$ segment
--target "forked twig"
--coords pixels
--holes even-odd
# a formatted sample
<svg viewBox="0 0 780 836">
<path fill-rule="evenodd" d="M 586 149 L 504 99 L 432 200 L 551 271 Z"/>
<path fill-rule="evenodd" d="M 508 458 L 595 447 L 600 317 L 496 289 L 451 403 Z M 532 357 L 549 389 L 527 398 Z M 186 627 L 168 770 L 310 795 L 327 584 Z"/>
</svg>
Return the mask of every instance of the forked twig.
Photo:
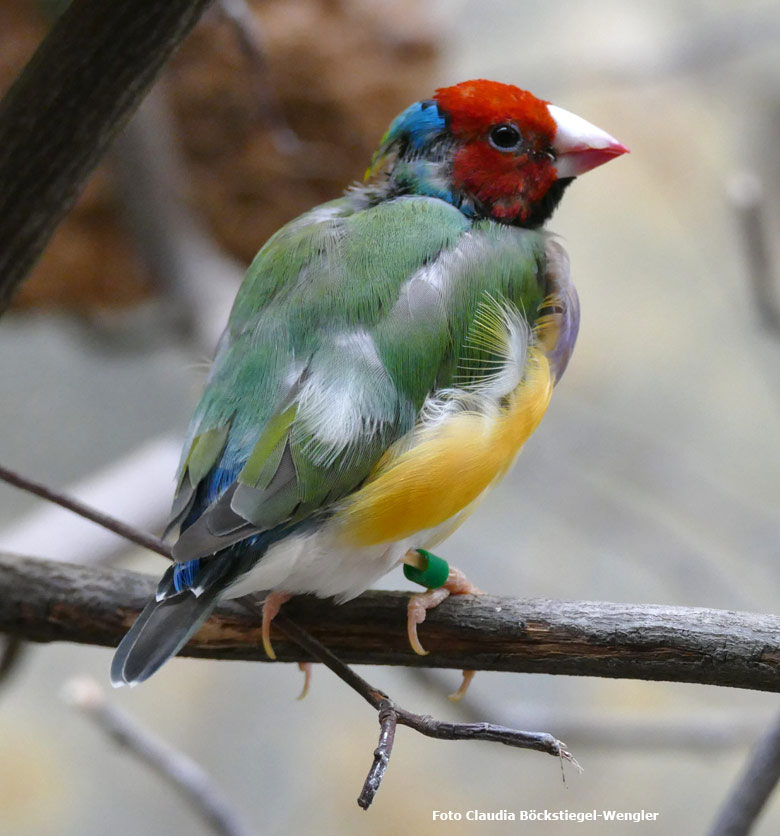
<svg viewBox="0 0 780 836">
<path fill-rule="evenodd" d="M 372 765 L 357 802 L 364 810 L 369 807 L 386 771 L 393 745 L 396 724 L 404 725 L 426 736 L 442 740 L 481 740 L 502 743 L 509 746 L 545 752 L 569 762 L 580 771 L 580 766 L 562 742 L 548 733 L 527 732 L 487 723 L 453 723 L 441 721 L 429 716 L 412 713 L 398 706 L 384 693 L 371 685 L 312 636 L 284 615 L 278 614 L 274 621 L 274 625 L 313 657 L 324 664 L 379 712 L 380 737 Z M 256 612 L 260 602 L 256 596 L 246 596 L 241 602 Z"/>
<path fill-rule="evenodd" d="M 359 796 L 357 802 L 362 809 L 367 810 L 380 786 L 388 765 L 394 742 L 398 719 L 398 715 L 390 700 L 381 700 L 378 716 L 380 727 L 380 733 L 378 745 L 374 751 L 374 759 Z"/>
</svg>

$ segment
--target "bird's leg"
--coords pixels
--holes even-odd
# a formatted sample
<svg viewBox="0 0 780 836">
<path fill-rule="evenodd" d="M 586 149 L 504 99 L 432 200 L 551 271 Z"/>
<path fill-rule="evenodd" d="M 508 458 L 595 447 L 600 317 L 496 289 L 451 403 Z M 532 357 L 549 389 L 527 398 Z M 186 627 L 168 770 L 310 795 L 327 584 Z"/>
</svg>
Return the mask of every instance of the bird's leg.
<svg viewBox="0 0 780 836">
<path fill-rule="evenodd" d="M 448 695 L 448 699 L 454 702 L 459 702 L 465 695 L 475 675 L 476 671 L 474 670 L 464 669 L 462 672 L 462 681 L 458 689 L 452 694 Z"/>
<path fill-rule="evenodd" d="M 474 586 L 460 570 L 450 567 L 448 578 L 442 587 L 428 590 L 427 592 L 413 594 L 409 600 L 407 612 L 407 626 L 409 640 L 413 650 L 420 655 L 427 655 L 428 651 L 423 648 L 418 638 L 417 627 L 425 621 L 428 610 L 435 608 L 451 595 L 474 594 L 483 594 L 481 590 Z"/>
<path fill-rule="evenodd" d="M 313 663 L 311 662 L 299 662 L 298 667 L 304 675 L 304 683 L 301 691 L 297 699 L 299 701 L 305 698 L 308 693 L 310 685 Z"/>
<path fill-rule="evenodd" d="M 428 651 L 423 648 L 419 640 L 417 629 L 418 625 L 424 622 L 427 615 L 427 611 L 434 608 L 451 595 L 468 594 L 483 594 L 481 590 L 474 586 L 460 570 L 450 567 L 447 580 L 442 587 L 415 594 L 409 600 L 407 612 L 407 626 L 409 641 L 413 650 L 420 655 L 427 655 Z M 453 701 L 458 701 L 463 698 L 475 674 L 474 670 L 463 670 L 463 680 L 457 691 L 448 697 Z M 415 555 L 409 555 L 411 563 Z"/>
<path fill-rule="evenodd" d="M 279 612 L 283 604 L 290 600 L 293 596 L 291 594 L 283 592 L 270 592 L 263 603 L 262 618 L 262 644 L 269 659 L 276 660 L 276 655 L 271 644 L 270 635 L 270 627 L 273 620 Z"/>
<path fill-rule="evenodd" d="M 425 621 L 428 610 L 436 607 L 450 595 L 450 591 L 446 587 L 436 588 L 423 593 L 414 593 L 409 600 L 407 610 L 407 624 L 408 638 L 413 651 L 419 655 L 427 655 L 429 651 L 425 650 L 420 643 L 417 630 L 418 625 Z"/>
<path fill-rule="evenodd" d="M 294 596 L 290 593 L 280 592 L 270 592 L 263 603 L 262 618 L 262 641 L 265 652 L 270 659 L 275 660 L 276 656 L 270 640 L 270 627 L 273 620 L 279 612 L 282 606 Z M 304 675 L 304 683 L 300 694 L 297 699 L 302 700 L 308 693 L 311 680 L 312 668 L 312 662 L 298 662 L 299 668 Z"/>
</svg>

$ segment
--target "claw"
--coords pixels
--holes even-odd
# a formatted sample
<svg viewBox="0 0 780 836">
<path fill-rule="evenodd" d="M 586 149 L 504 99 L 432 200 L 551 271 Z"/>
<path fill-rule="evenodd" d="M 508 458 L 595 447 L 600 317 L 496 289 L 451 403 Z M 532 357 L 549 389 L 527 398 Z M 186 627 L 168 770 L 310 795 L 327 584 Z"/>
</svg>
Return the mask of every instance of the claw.
<svg viewBox="0 0 780 836">
<path fill-rule="evenodd" d="M 271 592 L 266 598 L 263 605 L 262 624 L 262 644 L 268 658 L 272 660 L 276 660 L 276 656 L 270 638 L 270 627 L 273 620 L 279 612 L 282 605 L 288 601 L 293 597 L 291 594 L 282 592 Z"/>
<path fill-rule="evenodd" d="M 423 593 L 417 593 L 411 596 L 408 604 L 407 615 L 407 631 L 410 644 L 415 653 L 419 655 L 427 655 L 428 651 L 423 648 L 418 638 L 417 627 L 425 621 L 428 610 L 436 607 L 450 595 L 450 591 L 444 587 Z"/>
<path fill-rule="evenodd" d="M 476 671 L 474 670 L 462 670 L 462 681 L 457 691 L 449 695 L 448 694 L 448 699 L 454 702 L 459 702 L 465 695 L 475 675 Z"/>
<path fill-rule="evenodd" d="M 435 608 L 440 604 L 451 594 L 455 595 L 472 594 L 478 595 L 484 593 L 472 584 L 463 572 L 450 566 L 449 576 L 444 586 L 421 593 L 413 594 L 409 599 L 407 611 L 407 630 L 409 642 L 414 652 L 421 656 L 429 654 L 421 644 L 418 636 L 417 627 L 425 621 L 428 610 Z M 464 683 L 457 691 L 458 699 L 464 695 L 469 684 L 466 680 L 466 672 L 464 672 Z"/>
<path fill-rule="evenodd" d="M 304 699 L 308 693 L 310 685 L 312 672 L 312 662 L 299 662 L 298 665 L 299 669 L 304 673 L 304 683 L 301 691 L 297 699 L 299 701 Z"/>
</svg>

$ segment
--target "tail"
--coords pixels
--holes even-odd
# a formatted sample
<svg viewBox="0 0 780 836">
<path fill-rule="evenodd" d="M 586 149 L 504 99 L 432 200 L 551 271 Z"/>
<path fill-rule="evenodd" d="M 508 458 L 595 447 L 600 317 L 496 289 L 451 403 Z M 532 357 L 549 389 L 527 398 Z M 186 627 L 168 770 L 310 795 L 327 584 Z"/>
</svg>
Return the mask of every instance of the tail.
<svg viewBox="0 0 780 836">
<path fill-rule="evenodd" d="M 223 592 L 240 576 L 251 569 L 264 553 L 269 542 L 259 544 L 255 538 L 207 558 L 195 558 L 185 562 L 174 562 L 164 574 L 157 588 L 156 596 L 143 610 L 116 650 L 111 667 L 111 682 L 115 687 L 137 684 L 149 678 L 170 658 L 179 652 L 211 614 Z"/>
<path fill-rule="evenodd" d="M 111 667 L 111 681 L 115 688 L 127 684 L 132 686 L 147 679 L 180 650 L 211 614 L 218 600 L 220 589 L 206 590 L 198 596 L 186 589 L 172 596 L 159 601 L 153 600 L 147 605 L 117 648 Z"/>
</svg>

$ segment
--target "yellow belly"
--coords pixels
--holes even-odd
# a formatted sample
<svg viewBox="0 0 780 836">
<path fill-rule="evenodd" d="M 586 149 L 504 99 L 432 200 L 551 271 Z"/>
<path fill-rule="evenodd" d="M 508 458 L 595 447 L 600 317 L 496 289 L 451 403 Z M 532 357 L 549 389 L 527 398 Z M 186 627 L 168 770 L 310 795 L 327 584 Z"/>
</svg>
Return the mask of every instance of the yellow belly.
<svg viewBox="0 0 780 836">
<path fill-rule="evenodd" d="M 530 351 L 523 382 L 509 395 L 505 406 L 490 415 L 461 412 L 435 426 L 416 430 L 413 447 L 405 449 L 404 439 L 397 445 L 398 453 L 391 448 L 379 463 L 366 484 L 353 495 L 334 520 L 341 525 L 345 541 L 355 545 L 370 545 L 401 540 L 414 534 L 440 525 L 466 508 L 507 471 L 520 449 L 539 424 L 548 406 L 553 386 L 548 360 L 538 347 Z"/>
</svg>

